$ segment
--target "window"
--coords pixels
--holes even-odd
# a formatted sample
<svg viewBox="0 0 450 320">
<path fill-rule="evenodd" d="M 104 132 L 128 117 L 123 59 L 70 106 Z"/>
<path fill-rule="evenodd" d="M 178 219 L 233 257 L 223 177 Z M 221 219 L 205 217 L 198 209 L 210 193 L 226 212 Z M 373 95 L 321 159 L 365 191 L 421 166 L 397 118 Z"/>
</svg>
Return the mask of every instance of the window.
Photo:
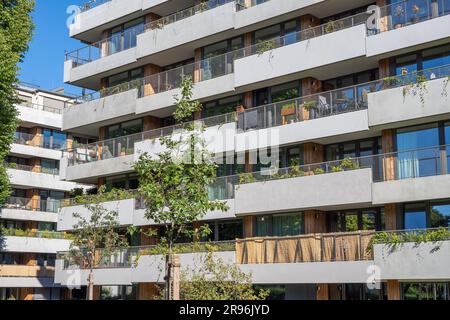
<svg viewBox="0 0 450 320">
<path fill-rule="evenodd" d="M 143 123 L 142 119 L 136 119 L 138 120 L 134 120 L 117 124 L 113 125 L 107 127 L 106 132 L 106 139 L 110 139 L 129 135 L 142 132 L 143 130 Z"/>
<path fill-rule="evenodd" d="M 445 227 L 450 227 L 450 202 L 442 202 L 440 203 L 435 203 L 431 205 L 430 218 L 430 227 L 432 228 Z"/>
<path fill-rule="evenodd" d="M 44 128 L 43 131 L 43 147 L 45 148 L 59 150 L 59 149 L 63 149 L 66 147 L 67 135 L 67 134 L 57 130 Z"/>
<path fill-rule="evenodd" d="M 253 43 L 256 44 L 276 38 L 280 37 L 284 37 L 282 44 L 287 45 L 293 43 L 297 41 L 297 30 L 298 32 L 300 27 L 297 20 L 292 20 L 287 22 L 286 22 L 255 31 L 253 34 Z"/>
<path fill-rule="evenodd" d="M 436 153 L 436 149 L 427 147 L 437 147 L 440 143 L 438 124 L 428 124 L 424 125 L 397 130 L 397 149 L 399 152 L 397 159 L 398 169 L 398 175 L 399 179 L 402 179 L 427 176 L 439 174 L 440 170 L 438 155 Z"/>
<path fill-rule="evenodd" d="M 349 142 L 342 143 L 329 145 L 325 146 L 325 151 L 326 161 L 342 160 L 348 157 L 364 157 L 380 153 L 381 149 L 381 143 L 380 138 L 372 138 L 372 139 Z M 367 157 L 364 161 L 371 161 Z"/>
<path fill-rule="evenodd" d="M 440 283 L 402 283 L 402 296 L 403 300 L 449 300 L 449 283 L 444 282 Z"/>
<path fill-rule="evenodd" d="M 384 230 L 384 210 L 381 208 L 372 208 L 368 209 L 361 209 L 357 210 L 343 211 L 327 214 L 327 226 L 328 232 L 353 232 L 361 230 L 375 230 L 377 231 Z"/>
<path fill-rule="evenodd" d="M 234 240 L 239 238 L 243 238 L 243 223 L 241 219 L 237 219 L 235 220 L 218 220 L 210 222 L 205 222 L 208 224 L 211 231 L 207 238 L 202 239 L 202 241 L 229 241 Z"/>
<path fill-rule="evenodd" d="M 108 43 L 108 55 L 110 55 L 136 46 L 137 36 L 143 32 L 145 27 L 145 22 L 144 17 L 137 19 L 116 27 L 110 30 L 110 37 Z"/>
<path fill-rule="evenodd" d="M 383 298 L 383 286 L 379 289 L 369 289 L 366 284 L 345 284 L 344 286 L 344 290 L 345 300 L 382 300 Z"/>
<path fill-rule="evenodd" d="M 291 213 L 287 214 L 281 214 L 260 216 L 256 217 L 255 225 L 256 229 L 256 237 L 275 236 L 290 236 L 299 235 L 304 233 L 304 228 L 303 213 Z"/>
<path fill-rule="evenodd" d="M 124 83 L 143 78 L 144 71 L 143 73 L 143 68 L 138 68 L 128 71 L 124 72 L 110 76 L 107 79 L 107 87 L 114 87 Z"/>
<path fill-rule="evenodd" d="M 209 102 L 203 104 L 202 114 L 202 118 L 204 118 L 235 112 L 238 106 L 242 105 L 242 95 L 237 95 L 235 96 L 229 97 Z"/>
<path fill-rule="evenodd" d="M 101 294 L 100 299 L 103 300 L 136 300 L 137 298 L 137 290 L 136 286 L 132 285 L 133 286 L 101 286 Z"/>
<path fill-rule="evenodd" d="M 124 175 L 112 177 L 107 177 L 105 182 L 106 188 L 108 192 L 112 190 L 113 189 L 119 189 L 134 190 L 138 189 L 139 185 L 138 179 L 137 175 L 133 174 L 127 174 L 129 175 Z"/>
<path fill-rule="evenodd" d="M 301 90 L 301 86 L 299 81 L 295 81 L 284 84 L 272 87 L 256 90 L 254 94 L 255 98 L 255 106 L 259 106 L 282 101 L 293 99 L 299 97 Z"/>
<path fill-rule="evenodd" d="M 427 216 L 425 204 L 419 203 L 421 204 L 405 204 L 404 209 L 404 229 L 423 229 L 427 228 Z"/>
<path fill-rule="evenodd" d="M 450 45 L 446 44 L 448 45 L 440 46 L 400 56 L 394 59 L 394 63 L 396 72 L 396 75 L 401 75 L 410 74 L 418 70 L 434 68 L 450 64 Z"/>
<path fill-rule="evenodd" d="M 209 45 L 202 48 L 202 80 L 206 80 L 214 78 L 220 76 L 224 75 L 232 71 L 234 59 L 236 56 L 236 52 L 233 52 L 243 47 L 243 37 L 241 36 L 236 38 L 230 39 Z M 229 52 L 232 54 L 224 55 Z"/>
</svg>

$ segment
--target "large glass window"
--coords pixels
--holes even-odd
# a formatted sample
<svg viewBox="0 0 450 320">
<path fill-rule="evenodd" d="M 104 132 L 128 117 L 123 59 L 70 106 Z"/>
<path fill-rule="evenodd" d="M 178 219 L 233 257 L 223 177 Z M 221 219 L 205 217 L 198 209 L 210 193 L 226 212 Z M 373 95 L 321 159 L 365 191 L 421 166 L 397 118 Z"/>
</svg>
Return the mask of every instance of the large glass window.
<svg viewBox="0 0 450 320">
<path fill-rule="evenodd" d="M 143 130 L 143 123 L 142 119 L 136 119 L 138 120 L 134 120 L 114 125 L 107 127 L 106 134 L 106 139 L 110 139 L 133 134 L 142 132 Z"/>
<path fill-rule="evenodd" d="M 137 35 L 143 33 L 145 25 L 145 21 L 144 17 L 141 18 L 137 19 L 116 27 L 110 30 L 110 37 L 108 43 L 108 54 L 110 55 L 136 46 Z"/>
<path fill-rule="evenodd" d="M 418 204 L 405 204 L 404 209 L 404 228 L 408 230 L 411 229 L 423 229 L 427 228 L 427 217 L 425 204 L 422 203 Z"/>
<path fill-rule="evenodd" d="M 232 71 L 234 58 L 236 57 L 236 53 L 234 51 L 239 49 L 243 47 L 244 42 L 242 36 L 226 40 L 203 47 L 202 52 L 202 79 L 205 80 L 217 77 L 228 73 Z M 234 52 L 231 54 L 224 55 L 229 52 Z"/>
<path fill-rule="evenodd" d="M 102 286 L 101 289 L 101 297 L 100 295 L 101 300 L 136 300 L 137 298 L 137 290 L 136 286 L 132 285 L 134 286 Z"/>
<path fill-rule="evenodd" d="M 57 149 L 62 149 L 66 147 L 67 135 L 67 134 L 60 131 L 51 129 L 45 129 L 47 128 L 43 129 L 43 147 L 46 148 Z"/>
<path fill-rule="evenodd" d="M 235 96 L 229 97 L 209 102 L 203 104 L 202 114 L 202 118 L 204 118 L 235 112 L 238 106 L 242 105 L 242 95 L 237 95 Z"/>
<path fill-rule="evenodd" d="M 260 237 L 271 236 L 291 236 L 303 234 L 304 230 L 303 213 L 290 213 L 288 214 L 281 214 L 261 216 L 256 217 L 256 236 Z"/>
<path fill-rule="evenodd" d="M 384 210 L 381 208 L 371 208 L 369 209 L 364 209 L 345 211 L 338 212 L 327 214 L 328 232 L 353 232 L 361 230 L 375 230 L 377 231 L 384 230 Z"/>
<path fill-rule="evenodd" d="M 430 213 L 430 227 L 432 228 L 445 227 L 450 227 L 450 202 L 442 202 L 440 203 L 433 203 L 431 204 Z"/>
<path fill-rule="evenodd" d="M 279 44 L 288 45 L 297 41 L 297 33 L 299 30 L 299 24 L 297 20 L 292 20 L 287 22 L 286 22 L 261 29 L 254 32 L 253 37 L 254 43 L 256 44 L 276 38 L 283 37 L 283 41 Z"/>
<path fill-rule="evenodd" d="M 138 68 L 132 70 L 116 74 L 111 76 L 107 78 L 107 87 L 114 87 L 124 83 L 126 83 L 130 81 L 140 79 L 142 78 L 144 73 L 142 68 Z M 126 89 L 130 89 L 132 88 L 128 88 Z"/>
<path fill-rule="evenodd" d="M 397 160 L 398 166 L 398 175 L 399 179 L 436 175 L 440 172 L 440 168 L 438 156 L 436 149 L 428 147 L 435 147 L 439 145 L 439 129 L 437 124 L 430 124 L 421 126 L 402 129 L 397 130 L 397 144 L 398 156 Z"/>
</svg>

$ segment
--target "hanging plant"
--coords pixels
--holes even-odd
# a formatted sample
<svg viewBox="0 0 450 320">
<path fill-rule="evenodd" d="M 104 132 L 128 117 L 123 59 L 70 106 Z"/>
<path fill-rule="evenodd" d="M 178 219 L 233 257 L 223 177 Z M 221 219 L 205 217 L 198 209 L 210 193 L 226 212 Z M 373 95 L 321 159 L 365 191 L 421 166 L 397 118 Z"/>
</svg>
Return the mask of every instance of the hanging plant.
<svg viewBox="0 0 450 320">
<path fill-rule="evenodd" d="M 403 88 L 403 97 L 405 101 L 406 96 L 410 94 L 413 96 L 419 96 L 422 106 L 426 105 L 425 104 L 425 96 L 428 92 L 427 85 L 427 79 L 425 75 L 417 75 L 416 78 L 416 82 L 408 85 Z"/>
</svg>

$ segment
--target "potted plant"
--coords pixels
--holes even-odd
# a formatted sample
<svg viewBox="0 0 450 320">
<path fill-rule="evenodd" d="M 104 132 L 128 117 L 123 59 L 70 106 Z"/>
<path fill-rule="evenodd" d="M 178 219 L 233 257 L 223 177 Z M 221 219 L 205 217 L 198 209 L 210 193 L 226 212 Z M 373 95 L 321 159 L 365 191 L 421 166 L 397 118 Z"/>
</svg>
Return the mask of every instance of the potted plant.
<svg viewBox="0 0 450 320">
<path fill-rule="evenodd" d="M 126 154 L 126 148 L 125 147 L 121 147 L 120 152 L 120 156 L 125 156 Z"/>
<path fill-rule="evenodd" d="M 282 106 L 281 110 L 281 114 L 282 116 L 286 116 L 291 115 L 295 113 L 295 105 L 293 102 Z"/>
</svg>

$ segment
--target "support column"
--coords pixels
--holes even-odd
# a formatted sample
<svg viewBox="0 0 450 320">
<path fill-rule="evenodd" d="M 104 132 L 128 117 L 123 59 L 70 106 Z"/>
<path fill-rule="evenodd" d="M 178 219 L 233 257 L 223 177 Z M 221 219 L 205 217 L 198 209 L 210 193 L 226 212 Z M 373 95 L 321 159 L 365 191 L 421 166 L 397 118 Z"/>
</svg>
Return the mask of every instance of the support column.
<svg viewBox="0 0 450 320">
<path fill-rule="evenodd" d="M 20 300 L 33 300 L 34 296 L 34 288 L 21 288 L 19 289 L 20 295 Z"/>
<path fill-rule="evenodd" d="M 390 70 L 390 59 L 388 58 L 383 59 L 379 60 L 378 64 L 379 66 L 379 78 L 382 79 L 390 76 L 391 75 Z"/>
<path fill-rule="evenodd" d="M 173 261 L 173 300 L 180 300 L 180 294 L 181 278 L 180 261 L 180 257 L 177 255 L 175 255 Z"/>
<path fill-rule="evenodd" d="M 107 41 L 107 40 L 109 36 L 109 30 L 104 30 L 102 33 L 102 41 L 103 41 L 101 45 L 101 57 L 104 57 L 109 55 L 109 41 Z"/>
<path fill-rule="evenodd" d="M 151 116 L 145 116 L 143 119 L 143 132 L 148 131 L 160 128 L 162 127 L 162 119 L 157 117 Z"/>
<path fill-rule="evenodd" d="M 151 22 L 158 20 L 162 17 L 161 16 L 157 14 L 151 12 L 145 15 L 145 31 L 148 31 L 152 29 Z"/>
<path fill-rule="evenodd" d="M 99 179 L 98 177 L 97 184 L 97 188 L 100 188 L 106 184 L 106 180 L 105 182 L 106 179 L 104 177 L 100 177 Z"/>
<path fill-rule="evenodd" d="M 31 146 L 37 146 L 39 147 L 43 145 L 43 141 L 42 128 L 38 127 L 34 127 L 30 129 L 30 134 L 33 135 L 33 138 L 31 142 L 30 141 Z"/>
<path fill-rule="evenodd" d="M 244 238 L 250 238 L 254 236 L 254 216 L 244 216 L 243 219 L 244 233 L 243 231 Z"/>
<path fill-rule="evenodd" d="M 39 211 L 40 209 L 40 201 L 39 190 L 37 189 L 27 189 L 26 191 L 26 195 L 27 199 L 30 199 L 28 203 L 27 204 L 31 209 L 33 211 Z"/>
<path fill-rule="evenodd" d="M 311 96 L 311 100 L 308 100 L 307 96 L 313 95 L 322 91 L 322 83 L 321 81 L 311 77 L 301 79 L 301 83 L 302 93 L 301 92 L 302 97 L 307 97 L 303 100 L 306 102 L 311 101 L 318 101 L 312 97 Z M 309 109 L 302 108 L 300 116 L 302 120 L 308 120 L 311 118 Z"/>
<path fill-rule="evenodd" d="M 197 48 L 194 52 L 194 59 L 195 63 L 194 68 L 194 77 L 193 82 L 195 83 L 200 82 L 202 78 L 201 75 L 201 68 L 202 52 L 201 48 Z"/>
<path fill-rule="evenodd" d="M 316 300 L 329 300 L 329 288 L 328 284 L 317 284 L 316 288 L 317 292 Z"/>
<path fill-rule="evenodd" d="M 326 224 L 326 213 L 322 211 L 314 210 L 308 210 L 304 212 L 304 214 L 305 234 L 324 233 L 328 232 L 327 231 Z"/>
<path fill-rule="evenodd" d="M 154 75 L 156 75 L 162 72 L 162 68 L 159 66 L 152 64 L 148 64 L 144 66 L 144 80 L 145 78 L 143 85 L 144 86 L 143 95 L 146 96 L 152 95 L 158 93 L 162 90 L 166 90 L 165 86 L 167 85 L 164 83 L 162 78 L 157 76 L 151 77 Z"/>
<path fill-rule="evenodd" d="M 320 18 L 318 18 L 310 14 L 305 14 L 307 15 L 300 16 L 299 21 L 300 19 L 300 30 L 303 30 L 311 28 L 320 25 Z"/>
<path fill-rule="evenodd" d="M 29 163 L 32 168 L 32 170 L 30 171 L 40 173 L 41 171 L 41 159 L 39 158 L 31 158 Z"/>
<path fill-rule="evenodd" d="M 388 31 L 388 26 L 389 20 L 387 15 L 383 16 L 382 16 L 379 22 L 380 23 L 379 26 L 380 32 L 383 32 Z M 387 5 L 387 0 L 376 0 L 376 5 L 379 7 L 383 7 Z M 381 15 L 382 14 L 385 13 L 382 9 Z M 381 75 L 380 78 L 382 78 Z"/>
<path fill-rule="evenodd" d="M 149 246 L 156 245 L 157 243 L 157 235 L 151 236 L 148 235 L 148 231 L 152 230 L 157 231 L 158 229 L 157 227 L 153 226 L 145 226 L 147 227 L 143 227 L 140 233 L 140 245 L 143 246 Z"/>
<path fill-rule="evenodd" d="M 397 280 L 388 280 L 387 283 L 387 296 L 388 300 L 399 300 L 401 299 L 400 282 Z"/>
<path fill-rule="evenodd" d="M 94 286 L 94 289 L 93 300 L 100 300 L 101 298 L 101 286 Z"/>
<path fill-rule="evenodd" d="M 397 230 L 397 210 L 396 204 L 387 204 L 384 206 L 385 222 L 385 226 L 386 230 Z"/>
</svg>

